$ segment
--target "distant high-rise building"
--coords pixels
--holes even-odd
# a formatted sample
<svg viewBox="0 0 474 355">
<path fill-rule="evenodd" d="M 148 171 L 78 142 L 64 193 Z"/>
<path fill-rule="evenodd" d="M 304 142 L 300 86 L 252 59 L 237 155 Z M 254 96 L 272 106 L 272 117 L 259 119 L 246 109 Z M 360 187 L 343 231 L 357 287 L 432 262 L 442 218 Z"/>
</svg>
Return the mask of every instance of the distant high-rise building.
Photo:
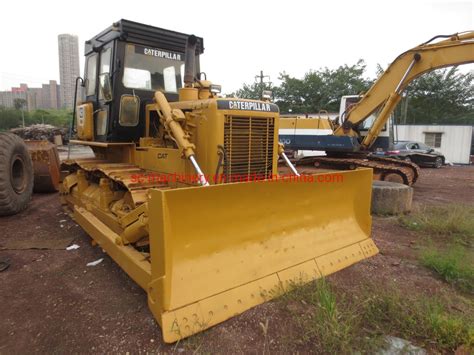
<svg viewBox="0 0 474 355">
<path fill-rule="evenodd" d="M 73 107 L 74 100 L 75 82 L 76 78 L 80 76 L 79 57 L 78 37 L 73 35 L 65 34 L 58 35 L 59 62 L 60 78 L 60 98 L 62 107 L 71 108 Z"/>
<path fill-rule="evenodd" d="M 15 101 L 18 99 L 23 100 L 24 104 L 23 108 L 27 110 L 28 96 L 28 88 L 27 84 L 23 83 L 18 87 L 12 87 L 10 91 L 6 91 L 0 92 L 0 106 L 5 106 L 3 107 L 11 108 L 15 107 Z"/>
<path fill-rule="evenodd" d="M 57 109 L 61 107 L 59 104 L 59 94 L 60 88 L 55 80 L 50 80 L 48 84 L 42 84 L 42 88 L 28 88 L 28 106 L 29 110 L 38 109 Z M 29 103 L 31 99 L 31 104 Z"/>
<path fill-rule="evenodd" d="M 42 84 L 42 88 L 31 88 L 26 85 L 28 84 L 20 84 L 20 87 L 12 87 L 12 89 L 8 91 L 0 91 L 0 106 L 8 108 L 15 108 L 15 100 L 19 99 L 23 100 L 24 104 L 23 109 L 30 111 L 38 109 L 60 109 L 59 100 L 60 87 L 55 80 L 50 80 L 48 84 Z"/>
</svg>

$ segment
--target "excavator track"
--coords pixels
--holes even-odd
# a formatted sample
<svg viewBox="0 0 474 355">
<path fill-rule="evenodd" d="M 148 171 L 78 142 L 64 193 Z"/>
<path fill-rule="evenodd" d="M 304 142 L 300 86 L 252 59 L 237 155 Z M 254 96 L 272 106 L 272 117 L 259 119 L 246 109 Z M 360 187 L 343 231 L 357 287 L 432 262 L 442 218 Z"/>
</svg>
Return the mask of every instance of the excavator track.
<svg viewBox="0 0 474 355">
<path fill-rule="evenodd" d="M 317 167 L 335 169 L 349 169 L 351 170 L 362 167 L 372 168 L 374 172 L 374 179 L 385 181 L 399 182 L 409 186 L 413 185 L 417 180 L 420 174 L 419 167 L 414 163 L 391 158 L 379 157 L 368 155 L 362 158 L 346 157 L 311 157 L 303 158 L 295 162 L 295 164 L 301 166 L 310 165 L 314 165 Z"/>
<path fill-rule="evenodd" d="M 410 186 L 414 184 L 418 179 L 420 175 L 420 169 L 418 165 L 412 162 L 399 160 L 400 159 L 392 158 L 380 157 L 372 155 L 368 156 L 369 161 L 382 163 L 382 167 L 390 164 L 392 166 L 397 166 L 404 170 L 409 178 L 411 179 L 407 180 L 412 182 L 406 184 Z"/>
</svg>

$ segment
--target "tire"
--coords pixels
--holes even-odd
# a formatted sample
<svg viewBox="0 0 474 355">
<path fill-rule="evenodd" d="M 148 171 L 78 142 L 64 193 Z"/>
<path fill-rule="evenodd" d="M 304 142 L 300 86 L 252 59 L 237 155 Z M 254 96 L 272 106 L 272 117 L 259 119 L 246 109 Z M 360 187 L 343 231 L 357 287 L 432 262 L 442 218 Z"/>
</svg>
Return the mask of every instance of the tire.
<svg viewBox="0 0 474 355">
<path fill-rule="evenodd" d="M 388 173 L 384 174 L 381 180 L 382 181 L 392 182 L 401 184 L 405 184 L 405 182 L 403 178 L 404 177 L 399 174 L 395 173 Z"/>
<path fill-rule="evenodd" d="M 34 180 L 34 174 L 32 162 L 26 145 L 20 137 L 10 133 L 0 133 L 0 216 L 12 215 L 21 211 L 27 207 L 32 195 Z"/>
<path fill-rule="evenodd" d="M 441 168 L 443 164 L 443 158 L 441 157 L 437 157 L 435 158 L 434 167 L 437 168 Z"/>
</svg>

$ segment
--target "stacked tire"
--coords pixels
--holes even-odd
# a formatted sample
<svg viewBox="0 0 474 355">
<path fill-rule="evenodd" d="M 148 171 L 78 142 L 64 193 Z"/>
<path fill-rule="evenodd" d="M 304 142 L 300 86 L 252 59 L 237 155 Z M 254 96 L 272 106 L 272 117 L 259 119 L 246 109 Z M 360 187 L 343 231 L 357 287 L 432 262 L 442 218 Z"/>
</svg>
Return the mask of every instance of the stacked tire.
<svg viewBox="0 0 474 355">
<path fill-rule="evenodd" d="M 33 165 L 26 145 L 21 138 L 13 134 L 9 133 L 0 132 L 0 216 L 13 215 L 25 209 L 30 201 L 32 195 L 34 180 L 34 176 Z"/>
</svg>

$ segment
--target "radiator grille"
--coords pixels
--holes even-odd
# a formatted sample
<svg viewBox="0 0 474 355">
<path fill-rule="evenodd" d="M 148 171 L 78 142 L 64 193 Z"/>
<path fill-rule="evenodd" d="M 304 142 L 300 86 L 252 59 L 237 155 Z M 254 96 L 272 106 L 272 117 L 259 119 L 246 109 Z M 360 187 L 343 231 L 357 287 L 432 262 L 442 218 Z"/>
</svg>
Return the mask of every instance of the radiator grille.
<svg viewBox="0 0 474 355">
<path fill-rule="evenodd" d="M 227 182 L 248 179 L 250 180 L 271 178 L 272 173 L 273 151 L 274 127 L 274 117 L 255 117 L 225 116 L 224 133 L 224 148 L 225 152 L 224 167 L 224 173 Z"/>
</svg>

